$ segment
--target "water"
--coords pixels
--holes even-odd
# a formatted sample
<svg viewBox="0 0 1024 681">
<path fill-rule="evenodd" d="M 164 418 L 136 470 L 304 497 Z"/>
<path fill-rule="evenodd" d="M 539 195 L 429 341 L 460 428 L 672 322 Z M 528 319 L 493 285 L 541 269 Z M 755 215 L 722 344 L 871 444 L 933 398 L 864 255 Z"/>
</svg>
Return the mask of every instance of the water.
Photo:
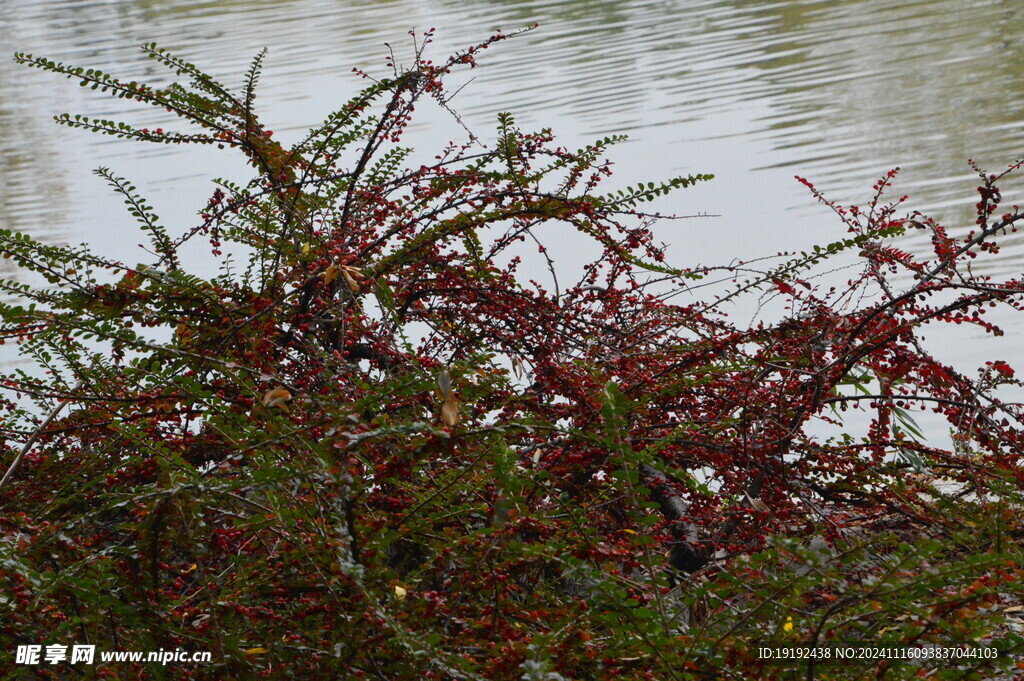
<svg viewBox="0 0 1024 681">
<path fill-rule="evenodd" d="M 933 213 L 954 230 L 970 226 L 975 184 L 967 157 L 996 170 L 1024 154 L 1024 54 L 1019 38 L 1024 2 L 845 0 L 782 2 L 708 0 L 603 2 L 404 0 L 220 0 L 5 0 L 0 21 L 0 53 L 30 52 L 140 80 L 166 77 L 133 46 L 153 40 L 236 84 L 259 48 L 270 48 L 260 94 L 265 120 L 285 142 L 294 139 L 361 87 L 352 66 L 382 73 L 387 41 L 407 60 L 413 46 L 408 29 L 437 27 L 436 58 L 491 34 L 538 22 L 541 29 L 484 52 L 481 67 L 460 77 L 473 80 L 454 101 L 470 128 L 486 140 L 498 111 L 511 110 L 524 127 L 551 127 L 568 146 L 620 131 L 632 138 L 614 152 L 619 183 L 699 172 L 715 172 L 716 181 L 680 193 L 657 206 L 666 212 L 718 214 L 720 218 L 665 224 L 660 231 L 675 264 L 717 263 L 840 239 L 844 228 L 793 179 L 795 173 L 809 178 L 837 200 L 866 202 L 874 180 L 895 165 L 904 168 L 896 192 L 912 194 L 911 207 Z M 136 246 L 141 240 L 118 199 L 89 171 L 102 164 L 132 178 L 175 233 L 191 226 L 215 175 L 246 178 L 245 167 L 215 150 L 141 145 L 57 127 L 49 116 L 61 112 L 124 116 L 137 124 L 174 129 L 174 121 L 157 109 L 135 109 L 46 73 L 28 70 L 3 59 L 0 70 L 0 225 L 54 241 L 92 241 L 102 253 L 131 263 L 148 259 Z M 964 365 L 988 359 L 1023 359 L 1014 337 L 1024 323 L 1009 318 L 1006 338 L 996 342 L 961 326 L 930 339 L 943 357 Z M 425 144 L 461 133 L 441 112 L 428 112 L 413 131 L 413 141 Z M 1020 272 L 1024 237 L 1016 236 L 984 266 L 994 275 Z M 578 254 L 574 235 L 552 235 L 569 266 Z M 925 248 L 924 236 L 907 239 L 907 248 Z M 1007 204 L 1015 202 L 1015 187 L 1003 187 Z"/>
</svg>

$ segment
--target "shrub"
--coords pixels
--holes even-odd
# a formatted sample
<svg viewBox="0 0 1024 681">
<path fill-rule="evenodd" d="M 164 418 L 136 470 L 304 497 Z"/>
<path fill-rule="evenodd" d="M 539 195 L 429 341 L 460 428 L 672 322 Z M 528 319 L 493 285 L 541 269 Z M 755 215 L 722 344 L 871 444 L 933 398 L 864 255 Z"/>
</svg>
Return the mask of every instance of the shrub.
<svg viewBox="0 0 1024 681">
<path fill-rule="evenodd" d="M 1020 306 L 1021 282 L 984 277 L 969 267 L 1024 217 L 1017 208 L 1000 214 L 999 176 L 982 172 L 977 226 L 961 236 L 883 196 L 896 171 L 879 181 L 866 208 L 831 206 L 848 232 L 825 246 L 751 263 L 684 269 L 667 265 L 644 203 L 711 177 L 698 175 L 604 191 L 612 136 L 573 152 L 557 146 L 549 129 L 527 134 L 503 113 L 493 143 L 449 144 L 429 164 L 415 165 L 401 139 L 419 103 L 449 106 L 445 78 L 506 36 L 498 35 L 436 64 L 425 57 L 426 33 L 412 66 L 369 85 L 290 149 L 277 142 L 253 109 L 263 55 L 256 57 L 238 93 L 154 44 L 142 49 L 185 82 L 154 87 L 20 53 L 16 61 L 76 79 L 84 86 L 165 109 L 199 128 L 174 132 L 83 116 L 58 115 L 61 124 L 139 141 L 217 145 L 243 153 L 257 174 L 247 185 L 220 180 L 192 230 L 166 228 L 129 180 L 100 168 L 149 239 L 149 262 L 128 267 L 81 247 L 50 245 L 0 230 L 0 253 L 49 285 L 3 281 L 2 330 L 39 369 L 8 372 L 0 514 L 1 635 L 14 644 L 89 642 L 104 650 L 211 650 L 210 664 L 98 663 L 106 678 L 683 679 L 825 673 L 828 677 L 915 676 L 918 660 L 759 661 L 757 647 L 802 644 L 959 645 L 968 657 L 927 662 L 959 677 L 1007 664 L 1022 642 L 1007 624 L 1020 593 L 1021 411 L 997 396 L 999 386 L 1020 387 L 1009 363 L 989 362 L 974 379 L 935 359 L 918 340 L 925 323 L 972 324 L 998 334 L 982 315 L 988 305 Z M 543 242 L 567 234 L 596 241 L 603 251 L 571 285 L 543 286 L 518 275 L 524 243 L 550 258 Z M 740 296 L 786 301 L 789 317 L 748 328 L 729 322 L 722 309 Z M 925 436 L 910 414 L 923 407 L 946 417 L 953 437 L 948 448 Z M 183 247 L 207 240 L 220 265 L 216 274 L 190 271 Z M 861 263 L 842 287 L 820 283 L 838 257 Z M 897 239 L 911 229 L 931 236 L 932 255 L 905 253 Z M 863 433 L 823 434 L 850 410 L 865 412 Z M 42 665 L 39 676 L 63 677 L 70 667 Z"/>
</svg>

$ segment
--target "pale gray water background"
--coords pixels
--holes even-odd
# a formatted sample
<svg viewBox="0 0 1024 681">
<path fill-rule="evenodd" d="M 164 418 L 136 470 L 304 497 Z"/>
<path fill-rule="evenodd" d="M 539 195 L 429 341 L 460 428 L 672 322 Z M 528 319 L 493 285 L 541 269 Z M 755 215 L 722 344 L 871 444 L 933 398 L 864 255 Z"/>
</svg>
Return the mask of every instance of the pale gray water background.
<svg viewBox="0 0 1024 681">
<path fill-rule="evenodd" d="M 665 223 L 659 230 L 675 265 L 713 264 L 837 240 L 845 230 L 792 176 L 805 175 L 836 199 L 866 203 L 874 180 L 894 165 L 904 169 L 893 195 L 910 193 L 911 207 L 935 214 L 959 234 L 971 224 L 976 181 L 965 162 L 971 156 L 995 171 L 1024 154 L 1024 2 L 845 0 L 782 2 L 726 0 L 600 2 L 407 0 L 371 1 L 285 0 L 2 0 L 0 21 L 0 225 L 55 242 L 90 241 L 103 253 L 133 263 L 148 259 L 135 246 L 143 240 L 120 202 L 90 170 L 103 164 L 133 179 L 175 234 L 192 226 L 216 175 L 246 180 L 248 170 L 229 153 L 203 148 L 144 145 L 62 128 L 50 121 L 54 112 L 121 115 L 136 123 L 174 130 L 177 121 L 161 110 L 132 107 L 50 74 L 15 66 L 9 58 L 16 49 L 110 72 L 127 79 L 168 81 L 167 73 L 133 46 L 154 40 L 232 83 L 239 83 L 250 58 L 264 45 L 269 48 L 259 101 L 264 119 L 283 141 L 293 141 L 364 85 L 350 71 L 355 65 L 383 75 L 387 41 L 401 58 L 411 52 L 410 28 L 438 30 L 432 54 L 439 59 L 492 33 L 538 22 L 539 30 L 483 52 L 480 67 L 456 76 L 452 83 L 475 78 L 453 102 L 477 135 L 491 139 L 496 113 L 511 110 L 525 128 L 551 126 L 568 147 L 611 133 L 627 132 L 632 140 L 614 149 L 618 185 L 682 174 L 712 171 L 718 179 L 675 195 L 656 206 L 665 212 L 719 214 L 718 218 Z M 928 339 L 937 353 L 964 366 L 998 358 L 1024 365 L 1019 339 L 1024 320 L 1007 319 L 1007 336 L 992 342 L 975 330 L 957 327 Z M 409 141 L 426 148 L 462 134 L 442 112 L 425 110 Z M 995 275 L 1024 270 L 1024 236 L 1015 236 L 985 267 Z M 549 236 L 554 254 L 571 267 L 587 254 L 576 232 Z M 1013 186 L 1005 186 L 1006 203 L 1024 202 Z M 926 248 L 923 235 L 906 239 L 907 248 Z"/>
</svg>

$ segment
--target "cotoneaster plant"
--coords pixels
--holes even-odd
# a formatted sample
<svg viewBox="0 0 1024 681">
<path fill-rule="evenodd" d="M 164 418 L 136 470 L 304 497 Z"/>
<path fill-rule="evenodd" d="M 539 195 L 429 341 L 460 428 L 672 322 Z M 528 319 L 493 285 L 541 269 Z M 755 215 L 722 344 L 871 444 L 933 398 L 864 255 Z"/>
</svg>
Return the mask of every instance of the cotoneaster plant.
<svg viewBox="0 0 1024 681">
<path fill-rule="evenodd" d="M 142 49 L 181 81 L 152 86 L 22 53 L 15 61 L 76 79 L 85 87 L 167 111 L 166 130 L 71 114 L 56 117 L 64 125 L 143 142 L 214 145 L 244 156 L 255 172 L 250 183 L 217 182 L 195 225 L 164 225 L 130 182 L 106 168 L 97 171 L 124 199 L 148 240 L 144 264 L 119 264 L 85 247 L 52 244 L 0 230 L 0 253 L 47 285 L 3 281 L 0 335 L 36 363 L 37 371 L 7 370 L 0 497 L 0 654 L 12 660 L 15 645 L 93 643 L 100 650 L 212 651 L 211 664 L 6 665 L 6 678 L 244 678 L 513 679 L 912 678 L 978 678 L 1013 664 L 1022 647 L 1013 618 L 1020 608 L 1021 409 L 998 395 L 1021 386 L 1010 363 L 993 360 L 971 376 L 938 361 L 918 338 L 926 324 L 971 324 L 998 334 L 982 314 L 993 304 L 1020 310 L 1021 280 L 982 276 L 977 266 L 1024 217 L 1017 207 L 1003 209 L 998 184 L 1019 167 L 980 177 L 977 225 L 961 233 L 883 199 L 895 172 L 880 180 L 867 207 L 832 207 L 845 231 L 805 252 L 719 267 L 667 264 L 647 202 L 711 177 L 698 175 L 610 188 L 612 136 L 575 151 L 558 146 L 551 131 L 524 132 L 504 113 L 493 137 L 443 145 L 428 164 L 416 164 L 402 137 L 420 105 L 450 106 L 446 78 L 508 35 L 497 35 L 436 64 L 426 57 L 427 31 L 409 68 L 364 78 L 367 86 L 296 144 L 286 147 L 263 125 L 253 102 L 264 55 L 257 56 L 237 92 L 154 44 Z M 958 660 L 761 660 L 759 646 L 837 644 L 963 646 Z M 544 244 L 571 238 L 595 241 L 601 254 L 569 283 Z M 785 301 L 788 317 L 745 328 L 722 311 L 741 296 Z M 953 447 L 926 436 L 911 416 L 932 409 L 948 421 Z M 543 285 L 519 273 L 527 246 L 551 261 L 552 285 Z M 214 273 L 191 267 L 182 247 L 205 240 L 222 267 Z M 838 257 L 860 262 L 842 287 L 822 284 Z M 910 253 L 900 245 L 911 229 L 930 236 L 931 253 Z M 843 424 L 849 410 L 865 412 L 863 433 Z"/>
</svg>

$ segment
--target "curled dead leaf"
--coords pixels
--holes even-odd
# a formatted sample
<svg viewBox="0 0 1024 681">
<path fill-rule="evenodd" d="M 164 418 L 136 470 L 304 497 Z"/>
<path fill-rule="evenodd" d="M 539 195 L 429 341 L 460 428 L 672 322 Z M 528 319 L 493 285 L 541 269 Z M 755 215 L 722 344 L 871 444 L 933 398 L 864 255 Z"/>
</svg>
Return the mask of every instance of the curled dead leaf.
<svg viewBox="0 0 1024 681">
<path fill-rule="evenodd" d="M 459 424 L 460 418 L 458 402 L 453 392 L 449 392 L 444 399 L 441 409 L 441 418 L 445 425 L 452 427 Z"/>
<path fill-rule="evenodd" d="M 452 391 L 452 382 L 450 374 L 446 368 L 437 375 L 436 380 L 437 386 L 439 390 L 439 394 L 442 398 L 446 398 Z"/>
<path fill-rule="evenodd" d="M 359 268 L 347 265 L 335 265 L 333 264 L 328 266 L 324 272 L 324 279 L 325 285 L 329 285 L 340 276 L 344 279 L 349 289 L 354 293 L 360 291 L 360 286 L 359 281 L 365 278 L 363 271 Z"/>
<path fill-rule="evenodd" d="M 436 378 L 437 396 L 442 399 L 441 416 L 442 422 L 451 427 L 457 424 L 460 419 L 458 402 L 453 392 L 451 375 L 447 369 L 444 369 L 437 374 Z"/>
<path fill-rule="evenodd" d="M 750 504 L 755 511 L 762 512 L 769 512 L 770 510 L 768 506 L 761 500 L 757 498 L 752 497 L 746 493 L 744 495 L 746 499 Z"/>
<path fill-rule="evenodd" d="M 513 356 L 512 359 L 512 367 L 513 373 L 517 380 L 521 380 L 525 372 L 525 368 L 521 360 L 517 357 Z"/>
<path fill-rule="evenodd" d="M 293 398 L 290 392 L 283 388 L 279 387 L 266 392 L 261 401 L 262 404 L 267 407 L 282 407 Z"/>
<path fill-rule="evenodd" d="M 354 294 L 360 290 L 360 286 L 353 273 L 354 268 L 342 267 L 341 273 L 349 288 Z"/>
</svg>

